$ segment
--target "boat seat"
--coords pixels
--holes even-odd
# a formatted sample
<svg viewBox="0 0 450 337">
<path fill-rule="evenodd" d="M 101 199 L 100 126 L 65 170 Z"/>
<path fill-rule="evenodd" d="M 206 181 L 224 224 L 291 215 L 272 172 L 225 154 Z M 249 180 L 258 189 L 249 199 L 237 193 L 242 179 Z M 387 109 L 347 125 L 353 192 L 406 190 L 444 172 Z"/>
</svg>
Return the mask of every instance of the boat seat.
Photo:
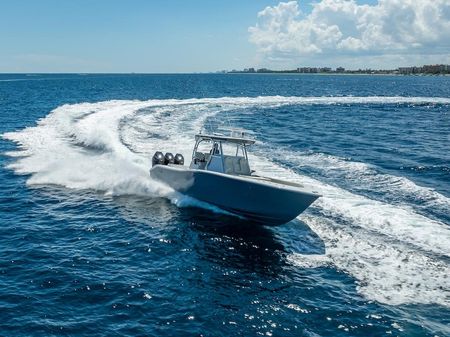
<svg viewBox="0 0 450 337">
<path fill-rule="evenodd" d="M 224 157 L 224 172 L 227 174 L 233 174 L 234 172 L 233 157 L 225 156 Z"/>
<path fill-rule="evenodd" d="M 238 158 L 234 158 L 234 173 L 237 174 L 242 175 L 246 175 L 250 174 L 250 171 L 248 163 L 246 159 L 241 157 L 236 157 Z"/>
<path fill-rule="evenodd" d="M 251 174 L 250 169 L 248 162 L 245 158 L 239 158 L 238 161 L 239 161 L 240 171 L 238 174 L 245 175 L 249 175 Z"/>
<path fill-rule="evenodd" d="M 246 159 L 242 157 L 226 156 L 224 156 L 224 172 L 228 174 L 249 175 L 250 173 L 250 169 L 248 163 Z"/>
</svg>

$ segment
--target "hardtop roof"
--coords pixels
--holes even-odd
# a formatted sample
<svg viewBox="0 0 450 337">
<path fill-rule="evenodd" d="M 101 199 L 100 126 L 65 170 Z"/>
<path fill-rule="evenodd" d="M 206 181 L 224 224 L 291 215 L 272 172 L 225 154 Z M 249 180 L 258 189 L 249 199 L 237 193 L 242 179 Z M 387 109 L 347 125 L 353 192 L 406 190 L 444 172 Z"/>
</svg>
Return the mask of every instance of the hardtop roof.
<svg viewBox="0 0 450 337">
<path fill-rule="evenodd" d="M 245 138 L 241 137 L 234 137 L 222 135 L 200 134 L 196 134 L 195 138 L 197 142 L 199 139 L 203 140 L 220 141 L 225 142 L 243 145 L 250 145 L 255 143 L 254 139 Z"/>
</svg>

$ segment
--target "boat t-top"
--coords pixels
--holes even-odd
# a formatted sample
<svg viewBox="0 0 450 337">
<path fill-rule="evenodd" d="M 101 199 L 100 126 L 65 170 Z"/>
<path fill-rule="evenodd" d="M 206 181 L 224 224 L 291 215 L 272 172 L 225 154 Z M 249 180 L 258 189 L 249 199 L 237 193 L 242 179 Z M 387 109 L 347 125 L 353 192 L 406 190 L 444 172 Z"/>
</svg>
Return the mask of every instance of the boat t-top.
<svg viewBox="0 0 450 337">
<path fill-rule="evenodd" d="M 320 196 L 317 192 L 311 190 L 300 184 L 257 175 L 255 171 L 251 170 L 247 153 L 247 149 L 255 143 L 254 139 L 248 137 L 244 131 L 232 129 L 228 135 L 214 133 L 210 134 L 199 133 L 195 135 L 195 143 L 189 167 L 185 166 L 183 156 L 179 154 L 156 152 L 153 157 L 150 172 L 152 178 L 162 182 L 181 193 L 210 204 L 237 215 L 267 225 L 278 225 L 289 222 L 298 216 Z"/>
</svg>

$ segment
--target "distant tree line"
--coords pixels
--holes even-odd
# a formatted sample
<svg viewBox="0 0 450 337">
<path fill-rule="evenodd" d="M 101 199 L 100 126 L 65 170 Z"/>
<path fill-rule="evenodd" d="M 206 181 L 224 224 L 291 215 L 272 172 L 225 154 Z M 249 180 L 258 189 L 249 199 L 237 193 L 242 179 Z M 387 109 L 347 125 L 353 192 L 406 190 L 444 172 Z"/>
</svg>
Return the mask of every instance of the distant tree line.
<svg viewBox="0 0 450 337">
<path fill-rule="evenodd" d="M 406 67 L 400 67 L 396 69 L 370 69 L 347 70 L 342 67 L 337 67 L 335 70 L 330 67 L 300 67 L 295 69 L 281 70 L 275 70 L 264 68 L 254 69 L 256 68 L 246 68 L 242 70 L 221 71 L 224 73 L 305 73 L 310 74 L 323 73 L 321 74 L 334 73 L 359 74 L 400 74 L 404 75 L 433 74 L 437 75 L 442 74 L 450 74 L 450 65 L 437 64 L 435 65 L 429 65 Z"/>
</svg>

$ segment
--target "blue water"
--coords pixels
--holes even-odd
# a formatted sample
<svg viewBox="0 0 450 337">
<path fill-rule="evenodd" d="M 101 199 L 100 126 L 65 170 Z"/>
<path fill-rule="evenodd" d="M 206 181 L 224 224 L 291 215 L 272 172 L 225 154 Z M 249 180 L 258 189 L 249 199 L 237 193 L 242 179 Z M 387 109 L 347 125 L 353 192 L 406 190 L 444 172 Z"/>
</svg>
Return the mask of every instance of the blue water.
<svg viewBox="0 0 450 337">
<path fill-rule="evenodd" d="M 0 336 L 159 336 L 163 335 L 198 336 L 450 336 L 450 77 L 261 75 L 35 75 L 1 74 L 0 79 L 0 221 Z M 231 124 L 253 132 L 258 141 L 251 153 L 251 166 L 261 174 L 311 185 L 324 195 L 296 220 L 277 228 L 262 228 L 176 193 L 149 178 L 150 156 L 157 150 L 179 152 L 189 158 L 194 134 L 202 128 L 212 130 Z"/>
</svg>

